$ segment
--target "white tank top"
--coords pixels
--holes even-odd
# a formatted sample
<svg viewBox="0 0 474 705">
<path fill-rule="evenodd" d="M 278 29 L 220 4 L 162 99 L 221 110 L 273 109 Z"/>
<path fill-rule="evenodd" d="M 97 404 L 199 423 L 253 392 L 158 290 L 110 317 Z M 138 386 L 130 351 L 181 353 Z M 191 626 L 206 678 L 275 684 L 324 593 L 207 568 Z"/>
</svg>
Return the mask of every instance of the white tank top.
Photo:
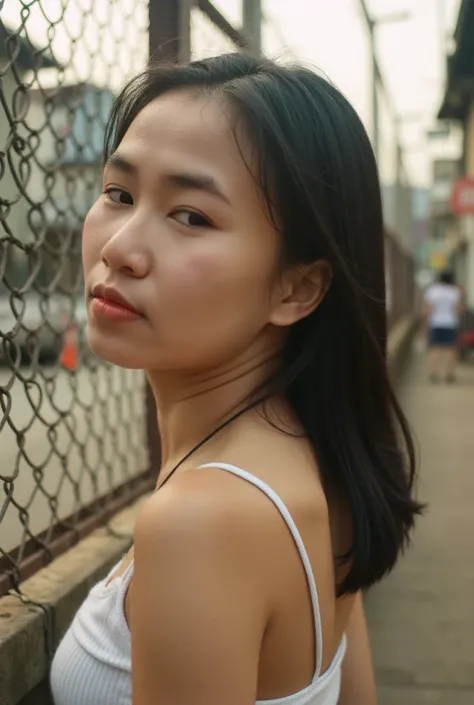
<svg viewBox="0 0 474 705">
<path fill-rule="evenodd" d="M 54 658 L 51 671 L 51 686 L 55 705 L 132 705 L 131 658 L 131 645 L 130 634 L 124 611 L 125 596 L 133 574 L 132 561 L 122 575 L 108 584 L 108 580 L 118 566 L 114 567 L 107 577 L 92 588 L 60 644 Z M 276 506 L 291 533 L 305 570 L 311 598 L 314 621 L 316 652 L 315 672 L 311 683 L 304 689 L 290 696 L 270 700 L 258 701 L 256 705 L 337 705 L 340 689 L 342 663 L 345 651 L 345 637 L 342 641 L 329 669 L 321 676 L 322 653 L 323 649 L 321 619 L 316 586 L 309 558 L 298 530 L 284 502 L 269 486 L 256 477 L 237 467 L 223 463 L 212 463 L 201 466 L 221 469 L 242 478 L 262 491 Z"/>
</svg>

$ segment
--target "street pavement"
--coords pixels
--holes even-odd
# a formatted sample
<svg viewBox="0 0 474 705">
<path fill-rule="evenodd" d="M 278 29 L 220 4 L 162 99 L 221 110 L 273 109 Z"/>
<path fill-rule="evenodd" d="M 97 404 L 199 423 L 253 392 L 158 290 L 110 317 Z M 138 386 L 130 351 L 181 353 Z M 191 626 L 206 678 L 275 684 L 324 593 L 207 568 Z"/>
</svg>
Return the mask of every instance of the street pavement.
<svg viewBox="0 0 474 705">
<path fill-rule="evenodd" d="M 412 360 L 399 388 L 399 395 L 415 433 L 420 461 L 420 497 L 429 504 L 425 516 L 419 520 L 411 547 L 391 576 L 369 592 L 365 600 L 379 691 L 379 705 L 474 705 L 474 362 L 461 368 L 455 385 L 427 383 L 421 344 L 416 344 Z"/>
</svg>

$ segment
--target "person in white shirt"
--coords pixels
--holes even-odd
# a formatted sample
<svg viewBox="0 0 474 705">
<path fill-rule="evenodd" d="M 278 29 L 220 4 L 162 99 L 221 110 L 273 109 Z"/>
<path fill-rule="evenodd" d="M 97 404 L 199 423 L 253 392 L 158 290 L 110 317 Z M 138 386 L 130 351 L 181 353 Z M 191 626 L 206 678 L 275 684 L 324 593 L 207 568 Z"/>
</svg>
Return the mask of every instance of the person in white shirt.
<svg viewBox="0 0 474 705">
<path fill-rule="evenodd" d="M 432 381 L 437 381 L 442 364 L 445 370 L 447 381 L 451 382 L 455 381 L 455 370 L 457 354 L 457 344 L 459 324 L 462 311 L 462 294 L 460 288 L 455 284 L 452 272 L 446 271 L 441 273 L 439 279 L 427 289 L 425 296 L 427 335 L 430 348 L 428 363 Z"/>
</svg>

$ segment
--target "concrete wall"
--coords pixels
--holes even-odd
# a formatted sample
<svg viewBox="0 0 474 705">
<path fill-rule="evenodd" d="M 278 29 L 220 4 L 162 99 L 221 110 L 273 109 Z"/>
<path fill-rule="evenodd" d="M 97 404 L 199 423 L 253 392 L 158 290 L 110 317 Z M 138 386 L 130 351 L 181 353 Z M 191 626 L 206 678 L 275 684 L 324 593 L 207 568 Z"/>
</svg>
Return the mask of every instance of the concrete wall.
<svg viewBox="0 0 474 705">
<path fill-rule="evenodd" d="M 14 202 L 6 220 L 11 233 L 22 244 L 41 242 L 45 237 L 45 232 L 56 231 L 61 238 L 81 231 L 84 217 L 100 191 L 101 156 L 105 123 L 113 98 L 111 91 L 77 87 L 75 95 L 71 89 L 70 108 L 67 102 L 61 102 L 61 92 L 56 98 L 55 109 L 51 112 L 45 104 L 44 97 L 38 90 L 29 92 L 29 104 L 25 103 L 25 115 L 15 132 L 27 141 L 24 151 L 17 153 L 13 148 L 8 150 L 11 166 L 7 160 L 6 171 L 0 185 L 2 198 Z M 6 277 L 12 286 L 22 286 L 27 279 L 29 268 L 29 260 L 21 245 L 10 244 Z M 12 73 L 8 72 L 2 81 L 2 88 L 9 110 L 13 110 L 15 90 L 17 82 Z M 5 150 L 10 137 L 10 126 L 0 105 L 0 150 Z M 27 175 L 20 188 L 14 179 L 20 175 L 19 161 L 22 156 L 26 158 L 28 169 L 22 169 Z M 43 267 L 36 281 L 41 284 L 41 275 L 49 284 L 48 265 L 44 249 L 42 255 Z M 62 142 L 57 139 L 57 134 L 65 136 Z M 64 269 L 70 264 L 65 258 Z"/>
<path fill-rule="evenodd" d="M 54 111 L 48 110 L 43 97 L 37 90 L 33 92 L 27 118 L 28 127 L 40 134 L 40 141 L 35 153 L 35 161 L 32 165 L 28 194 L 35 203 L 41 203 L 47 223 L 55 227 L 61 214 L 62 229 L 81 230 L 84 217 L 100 191 L 101 158 L 105 123 L 113 98 L 111 92 L 95 90 L 92 86 L 81 89 L 78 85 L 74 92 L 70 89 L 69 94 L 59 91 L 55 97 Z M 62 141 L 58 141 L 56 134 L 62 135 Z M 48 180 L 44 177 L 48 171 Z"/>
<path fill-rule="evenodd" d="M 19 196 L 21 192 L 15 181 L 9 162 L 11 160 L 14 171 L 18 176 L 20 172 L 19 165 L 21 157 L 21 152 L 16 152 L 11 143 L 11 127 L 2 106 L 0 106 L 0 151 L 6 151 L 7 157 L 5 164 L 6 169 L 0 184 L 1 198 L 11 203 L 6 221 L 7 225 L 14 237 L 24 242 L 26 238 L 27 225 L 27 213 L 28 209 L 26 200 Z M 2 79 L 2 89 L 9 112 L 13 114 L 13 98 L 18 84 L 12 72 L 8 71 Z M 23 268 L 26 263 L 20 248 L 9 244 L 7 275 L 11 275 L 13 269 Z M 0 65 L 6 62 L 6 58 L 0 55 Z M 16 132 L 21 135 L 25 133 L 21 127 Z"/>
<path fill-rule="evenodd" d="M 465 170 L 467 176 L 474 177 L 474 103 L 473 103 L 467 117 L 465 125 Z"/>
<path fill-rule="evenodd" d="M 102 578 L 121 558 L 129 548 L 136 515 L 143 500 L 139 500 L 131 507 L 115 516 L 111 524 L 116 534 L 112 535 L 104 528 L 98 530 L 36 574 L 22 585 L 22 591 L 31 600 L 48 606 L 48 615 L 33 604 L 23 603 L 17 596 L 11 595 L 0 598 L 0 705 L 52 705 L 48 687 L 49 660 L 46 645 L 45 628 L 51 637 L 51 650 L 54 651 L 75 613 L 92 586 Z M 125 538 L 117 538 L 120 533 Z"/>
<path fill-rule="evenodd" d="M 463 216 L 461 224 L 462 234 L 467 244 L 465 263 L 465 284 L 466 304 L 469 308 L 474 310 L 474 215 Z M 474 102 L 473 102 L 465 123 L 465 175 L 474 179 Z"/>
<path fill-rule="evenodd" d="M 464 278 L 465 300 L 466 305 L 469 309 L 474 310 L 474 215 L 471 215 L 462 217 L 462 231 L 463 237 L 466 243 L 464 270 L 465 280 Z"/>
</svg>

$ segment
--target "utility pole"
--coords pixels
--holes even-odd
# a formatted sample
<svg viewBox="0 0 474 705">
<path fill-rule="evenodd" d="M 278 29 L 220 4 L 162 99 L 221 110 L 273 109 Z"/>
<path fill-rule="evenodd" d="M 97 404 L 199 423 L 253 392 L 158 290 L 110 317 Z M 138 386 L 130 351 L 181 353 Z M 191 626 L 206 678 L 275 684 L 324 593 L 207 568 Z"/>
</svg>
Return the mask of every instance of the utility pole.
<svg viewBox="0 0 474 705">
<path fill-rule="evenodd" d="M 372 112 L 373 134 L 373 143 L 374 153 L 378 162 L 379 156 L 379 113 L 378 90 L 378 86 L 380 78 L 376 52 L 376 41 L 375 36 L 376 25 L 374 21 L 370 18 L 369 31 L 371 54 L 371 96 Z"/>
<path fill-rule="evenodd" d="M 253 54 L 257 55 L 261 54 L 262 48 L 262 0 L 243 0 L 243 25 L 245 33 L 249 40 L 250 48 Z"/>
<path fill-rule="evenodd" d="M 379 86 L 386 94 L 386 89 L 380 69 L 377 56 L 376 37 L 376 31 L 379 25 L 403 21 L 409 19 L 411 15 L 409 12 L 402 12 L 392 13 L 381 18 L 375 19 L 370 15 L 367 7 L 366 0 L 360 0 L 360 6 L 366 22 L 369 34 L 369 40 L 371 56 L 371 103 L 373 138 L 373 149 L 377 161 L 379 157 L 379 114 L 378 91 Z"/>
<path fill-rule="evenodd" d="M 446 9 L 445 0 L 437 0 L 437 19 L 440 56 L 440 75 L 443 82 L 446 82 L 446 58 L 447 54 L 446 45 L 446 30 L 445 23 Z"/>
<path fill-rule="evenodd" d="M 380 159 L 380 129 L 378 91 L 382 91 L 388 104 L 395 131 L 395 182 L 394 186 L 395 194 L 395 217 L 400 235 L 404 241 L 408 229 L 406 221 L 407 207 L 406 201 L 408 185 L 404 168 L 400 132 L 400 122 L 385 85 L 378 61 L 376 41 L 376 36 L 378 25 L 402 21 L 410 18 L 411 14 L 407 11 L 394 13 L 377 19 L 372 18 L 367 7 L 366 0 L 360 0 L 360 5 L 368 28 L 371 57 L 371 103 L 373 135 L 372 140 L 375 157 L 378 163 Z"/>
<path fill-rule="evenodd" d="M 369 13 L 365 0 L 360 0 L 360 6 L 366 22 L 369 35 L 369 40 L 371 60 L 371 106 L 372 128 L 372 140 L 374 153 L 377 160 L 379 156 L 379 120 L 378 99 L 377 90 L 380 77 L 376 51 L 375 30 L 376 24 Z"/>
</svg>

